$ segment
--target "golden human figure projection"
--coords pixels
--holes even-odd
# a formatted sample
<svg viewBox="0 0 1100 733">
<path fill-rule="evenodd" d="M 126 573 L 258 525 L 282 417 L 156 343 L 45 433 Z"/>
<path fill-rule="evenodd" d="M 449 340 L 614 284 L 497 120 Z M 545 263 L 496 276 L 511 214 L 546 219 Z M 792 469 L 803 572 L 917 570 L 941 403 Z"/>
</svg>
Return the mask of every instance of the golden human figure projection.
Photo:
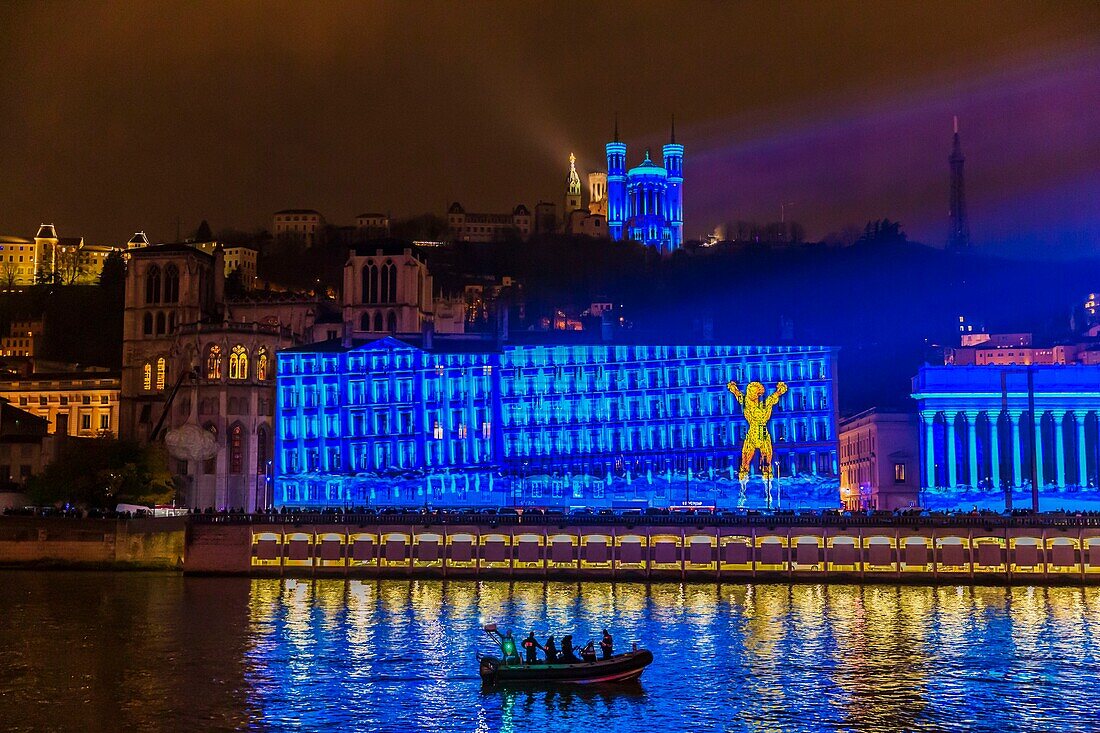
<svg viewBox="0 0 1100 733">
<path fill-rule="evenodd" d="M 764 480 L 767 505 L 771 508 L 771 491 L 773 446 L 767 426 L 774 408 L 781 396 L 787 392 L 787 385 L 781 381 L 777 383 L 775 391 L 762 400 L 766 390 L 761 382 L 753 381 L 748 384 L 745 393 L 741 392 L 736 382 L 731 380 L 727 385 L 727 389 L 732 393 L 741 406 L 748 425 L 748 429 L 743 443 L 738 477 L 741 485 L 740 504 L 744 504 L 751 462 L 755 455 L 759 450 L 761 473 Z"/>
</svg>

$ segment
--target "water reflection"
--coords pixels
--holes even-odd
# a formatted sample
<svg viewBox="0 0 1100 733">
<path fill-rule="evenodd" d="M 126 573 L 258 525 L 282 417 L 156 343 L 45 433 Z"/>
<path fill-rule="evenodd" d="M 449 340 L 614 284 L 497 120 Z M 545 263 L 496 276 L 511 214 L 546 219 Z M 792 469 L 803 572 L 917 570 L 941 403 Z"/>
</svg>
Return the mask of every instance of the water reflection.
<svg viewBox="0 0 1100 733">
<path fill-rule="evenodd" d="M 1100 588 L 1045 588 L 631 584 L 443 581 L 369 581 L 181 578 L 168 575 L 0 572 L 0 684 L 0 719 L 9 730 L 183 729 L 517 731 L 521 730 L 680 731 L 1013 731 L 1093 730 L 1100 693 L 1090 682 L 1100 668 L 1093 637 L 1100 626 Z M 481 689 L 473 653 L 487 648 L 479 627 L 491 619 L 521 635 L 572 634 L 581 645 L 608 626 L 622 650 L 638 639 L 654 650 L 655 661 L 635 687 Z"/>
</svg>

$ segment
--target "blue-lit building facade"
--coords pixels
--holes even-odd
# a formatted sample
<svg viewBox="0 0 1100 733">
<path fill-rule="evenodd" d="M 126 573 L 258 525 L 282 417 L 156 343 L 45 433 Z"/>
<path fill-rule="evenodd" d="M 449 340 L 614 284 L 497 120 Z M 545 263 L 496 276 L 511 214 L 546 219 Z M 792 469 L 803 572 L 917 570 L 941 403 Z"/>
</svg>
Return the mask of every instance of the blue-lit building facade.
<svg viewBox="0 0 1100 733">
<path fill-rule="evenodd" d="M 662 148 L 662 161 L 660 165 L 651 160 L 648 151 L 642 163 L 628 171 L 626 167 L 627 146 L 616 139 L 606 145 L 607 169 L 607 212 L 609 233 L 613 240 L 631 239 L 654 247 L 661 253 L 669 253 L 683 246 L 683 146 L 676 143 L 674 131 L 669 143 Z"/>
<path fill-rule="evenodd" d="M 774 473 L 781 484 L 838 498 L 834 351 L 825 347 L 779 346 L 505 343 L 438 336 L 432 338 L 392 336 L 352 344 L 333 341 L 284 351 L 278 354 L 275 503 L 289 506 L 462 505 L 608 506 L 620 500 L 662 506 L 688 501 L 731 506 L 737 495 L 737 464 L 746 423 L 726 383 L 759 380 L 771 391 L 780 379 L 790 388 L 777 405 L 769 428 L 775 445 Z"/>
<path fill-rule="evenodd" d="M 1097 429 L 1100 412 L 1100 365 L 987 366 L 924 366 L 913 380 L 913 395 L 921 415 L 922 486 L 931 497 L 973 495 L 983 490 L 996 494 L 1007 488 L 1031 487 L 1033 474 L 1043 490 L 1042 509 L 1053 509 L 1096 490 L 1100 476 L 1100 436 Z"/>
</svg>

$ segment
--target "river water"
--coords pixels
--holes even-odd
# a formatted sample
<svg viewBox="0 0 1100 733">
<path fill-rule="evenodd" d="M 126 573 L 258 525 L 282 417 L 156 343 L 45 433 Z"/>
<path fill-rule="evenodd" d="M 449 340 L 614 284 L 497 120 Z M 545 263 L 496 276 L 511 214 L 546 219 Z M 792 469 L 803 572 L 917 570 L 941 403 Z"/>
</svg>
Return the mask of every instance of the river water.
<svg viewBox="0 0 1100 733">
<path fill-rule="evenodd" d="M 1100 729 L 1100 588 L 911 587 L 836 585 L 717 585 L 423 581 L 306 581 L 230 578 L 186 578 L 170 574 L 1 571 L 0 576 L 0 731 L 199 730 L 345 731 L 842 731 L 1087 731 Z M 636 687 L 481 691 L 473 653 L 490 650 L 478 628 L 490 619 L 517 632 L 566 633 L 585 641 L 607 626 L 623 649 L 635 639 L 654 651 L 655 660 Z"/>
</svg>

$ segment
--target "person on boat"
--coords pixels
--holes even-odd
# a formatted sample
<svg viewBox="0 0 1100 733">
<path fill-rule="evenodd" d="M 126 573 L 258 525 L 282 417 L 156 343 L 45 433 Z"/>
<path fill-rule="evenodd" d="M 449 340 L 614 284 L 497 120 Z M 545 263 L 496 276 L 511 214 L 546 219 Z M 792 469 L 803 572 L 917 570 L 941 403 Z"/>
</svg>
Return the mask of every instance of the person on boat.
<svg viewBox="0 0 1100 733">
<path fill-rule="evenodd" d="M 524 649 L 526 654 L 526 664 L 533 664 L 537 663 L 537 658 L 536 653 L 538 649 L 543 648 L 538 643 L 536 639 L 533 630 L 529 635 L 522 643 Z"/>
<path fill-rule="evenodd" d="M 603 629 L 603 635 L 600 643 L 600 647 L 603 659 L 610 659 L 613 651 L 613 639 L 607 629 Z"/>
<path fill-rule="evenodd" d="M 593 662 L 597 661 L 597 657 L 594 643 L 591 639 L 584 648 L 581 649 L 580 654 L 581 660 L 585 662 Z"/>
<path fill-rule="evenodd" d="M 547 640 L 545 645 L 542 647 L 546 657 L 547 664 L 553 664 L 557 662 L 557 650 L 553 635 L 550 635 Z"/>
<path fill-rule="evenodd" d="M 565 635 L 562 640 L 560 660 L 565 663 L 575 663 L 580 661 L 575 655 L 572 642 L 572 635 Z"/>
</svg>

